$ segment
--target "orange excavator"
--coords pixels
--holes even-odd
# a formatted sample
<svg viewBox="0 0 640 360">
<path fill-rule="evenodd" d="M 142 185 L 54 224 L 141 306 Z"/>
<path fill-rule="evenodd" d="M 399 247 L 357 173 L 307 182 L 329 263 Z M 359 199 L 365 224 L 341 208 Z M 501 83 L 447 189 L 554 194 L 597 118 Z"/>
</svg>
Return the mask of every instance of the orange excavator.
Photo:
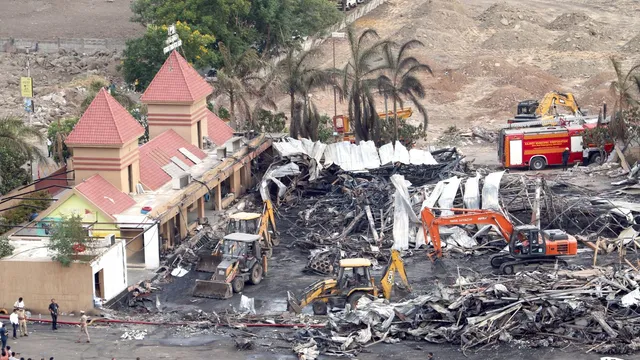
<svg viewBox="0 0 640 360">
<path fill-rule="evenodd" d="M 513 274 L 517 266 L 524 266 L 528 264 L 553 263 L 557 262 L 566 267 L 566 261 L 557 256 L 575 256 L 577 252 L 577 241 L 574 237 L 561 230 L 541 230 L 533 225 L 514 226 L 508 218 L 498 212 L 482 209 L 436 209 L 424 208 L 421 213 L 421 217 L 425 240 L 430 234 L 433 249 L 428 255 L 431 260 L 435 261 L 442 257 L 442 250 L 439 226 L 456 225 L 493 225 L 508 243 L 509 252 L 494 255 L 491 259 L 492 268 L 499 268 L 501 273 L 508 275 Z M 455 214 L 436 217 L 432 210 L 450 210 Z"/>
</svg>

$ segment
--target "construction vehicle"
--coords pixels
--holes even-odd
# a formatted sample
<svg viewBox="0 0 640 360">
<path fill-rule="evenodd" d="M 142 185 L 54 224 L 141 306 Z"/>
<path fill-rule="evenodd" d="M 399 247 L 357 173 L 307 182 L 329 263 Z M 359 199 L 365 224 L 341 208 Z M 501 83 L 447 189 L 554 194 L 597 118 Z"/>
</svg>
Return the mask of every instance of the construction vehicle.
<svg viewBox="0 0 640 360">
<path fill-rule="evenodd" d="M 561 93 L 556 91 L 548 92 L 541 101 L 535 100 L 525 100 L 518 103 L 517 110 L 517 115 L 512 119 L 508 120 L 508 123 L 526 122 L 534 120 L 551 120 L 560 115 L 558 112 L 558 107 L 562 107 L 570 111 L 570 115 L 583 116 L 583 113 L 578 105 L 577 101 L 572 93 Z"/>
<path fill-rule="evenodd" d="M 410 291 L 410 287 L 400 253 L 396 250 L 392 250 L 390 260 L 378 286 L 371 272 L 372 263 L 369 259 L 359 258 L 343 259 L 339 261 L 338 275 L 336 279 L 326 279 L 318 281 L 305 288 L 299 298 L 292 293 L 288 291 L 288 311 L 300 313 L 304 307 L 311 304 L 315 315 L 325 315 L 330 308 L 344 308 L 348 302 L 353 309 L 362 296 L 371 296 L 375 298 L 382 296 L 389 300 L 395 281 L 395 273 L 398 272 L 405 287 Z"/>
<path fill-rule="evenodd" d="M 344 115 L 336 115 L 333 119 L 333 123 L 334 129 L 338 136 L 342 137 L 343 141 L 348 141 L 355 144 L 355 136 L 350 127 L 350 120 L 348 116 Z M 405 120 L 411 117 L 413 113 L 411 106 L 407 108 L 402 108 L 397 110 L 398 120 Z M 392 110 L 387 113 L 382 112 L 377 114 L 379 118 L 384 118 L 387 116 L 390 118 L 394 118 L 394 113 Z"/>
<path fill-rule="evenodd" d="M 505 168 L 528 168 L 539 171 L 550 165 L 562 165 L 562 152 L 568 148 L 570 152 L 568 164 L 572 164 L 576 162 L 587 164 L 601 162 L 604 156 L 613 150 L 614 143 L 605 144 L 603 153 L 595 144 L 588 144 L 583 141 L 585 130 L 594 128 L 598 124 L 524 128 L 516 129 L 502 129 L 499 134 L 498 143 L 498 161 Z"/>
<path fill-rule="evenodd" d="M 256 234 L 261 237 L 261 247 L 270 259 L 272 253 L 273 247 L 277 246 L 280 242 L 277 233 L 273 206 L 270 200 L 264 200 L 262 213 L 244 212 L 235 213 L 229 216 L 229 221 L 226 233 L 232 233 L 236 232 L 241 233 Z"/>
<path fill-rule="evenodd" d="M 575 238 L 561 230 L 542 230 L 533 225 L 514 226 L 510 220 L 500 213 L 492 210 L 480 209 L 435 209 L 452 211 L 454 215 L 436 217 L 431 208 L 425 208 L 420 212 L 425 240 L 430 236 L 433 249 L 427 254 L 432 261 L 436 261 L 442 257 L 442 247 L 439 226 L 456 225 L 493 225 L 503 237 L 508 244 L 509 253 L 501 253 L 494 255 L 491 259 L 491 267 L 500 269 L 500 272 L 506 275 L 514 274 L 516 267 L 524 266 L 530 264 L 557 263 L 566 266 L 566 261 L 558 256 L 575 256 L 577 252 L 577 242 Z"/>
<path fill-rule="evenodd" d="M 267 257 L 261 249 L 260 236 L 255 234 L 237 233 L 230 233 L 218 242 L 209 260 L 203 263 L 208 267 L 202 267 L 200 260 L 195 270 L 215 273 L 210 280 L 197 280 L 193 292 L 193 296 L 198 297 L 225 299 L 231 298 L 233 294 L 243 291 L 246 282 L 256 285 L 261 282 L 268 269 Z"/>
</svg>

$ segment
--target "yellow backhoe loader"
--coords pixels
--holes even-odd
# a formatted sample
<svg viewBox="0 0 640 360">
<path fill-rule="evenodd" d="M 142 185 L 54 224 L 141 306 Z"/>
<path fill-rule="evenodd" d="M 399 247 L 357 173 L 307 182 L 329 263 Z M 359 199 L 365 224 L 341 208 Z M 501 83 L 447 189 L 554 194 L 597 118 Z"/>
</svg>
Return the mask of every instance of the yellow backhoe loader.
<svg viewBox="0 0 640 360">
<path fill-rule="evenodd" d="M 573 94 L 571 93 L 562 93 L 555 91 L 546 93 L 542 100 L 524 100 L 518 103 L 517 110 L 517 114 L 509 123 L 530 121 L 533 120 L 551 120 L 560 114 L 557 108 L 563 108 L 569 111 L 571 115 L 582 116 L 583 114 Z"/>
<path fill-rule="evenodd" d="M 300 313 L 304 307 L 311 304 L 315 315 L 325 315 L 330 308 L 344 308 L 348 302 L 353 308 L 361 297 L 366 296 L 390 298 L 395 281 L 395 275 L 397 271 L 406 289 L 411 291 L 402 259 L 398 251 L 392 249 L 390 263 L 386 268 L 378 287 L 371 273 L 371 261 L 363 258 L 342 259 L 339 263 L 339 270 L 337 279 L 328 279 L 317 281 L 306 288 L 298 299 L 293 293 L 288 292 L 288 312 Z"/>
<path fill-rule="evenodd" d="M 246 282 L 256 285 L 261 282 L 268 269 L 266 254 L 261 250 L 260 236 L 255 234 L 237 233 L 232 233 L 225 236 L 217 245 L 207 262 L 210 267 L 200 271 L 214 272 L 211 280 L 197 280 L 192 295 L 198 297 L 225 299 L 231 298 L 234 292 L 237 293 L 243 290 Z"/>
<path fill-rule="evenodd" d="M 277 235 L 273 205 L 270 200 L 264 200 L 263 209 L 262 213 L 242 212 L 236 213 L 229 216 L 230 221 L 228 222 L 227 233 L 232 233 L 236 232 L 261 235 L 261 245 L 263 250 L 267 253 L 270 259 L 273 247 L 278 245 L 280 241 Z"/>
</svg>

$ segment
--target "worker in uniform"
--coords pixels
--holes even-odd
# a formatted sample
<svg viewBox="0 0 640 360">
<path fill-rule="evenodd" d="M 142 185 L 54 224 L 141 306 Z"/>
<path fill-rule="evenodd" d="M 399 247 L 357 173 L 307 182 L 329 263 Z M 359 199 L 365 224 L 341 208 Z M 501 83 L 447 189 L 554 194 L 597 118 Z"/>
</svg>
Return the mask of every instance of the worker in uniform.
<svg viewBox="0 0 640 360">
<path fill-rule="evenodd" d="M 564 171 L 568 170 L 567 169 L 570 153 L 568 146 L 563 152 L 562 155 L 563 172 Z"/>
</svg>

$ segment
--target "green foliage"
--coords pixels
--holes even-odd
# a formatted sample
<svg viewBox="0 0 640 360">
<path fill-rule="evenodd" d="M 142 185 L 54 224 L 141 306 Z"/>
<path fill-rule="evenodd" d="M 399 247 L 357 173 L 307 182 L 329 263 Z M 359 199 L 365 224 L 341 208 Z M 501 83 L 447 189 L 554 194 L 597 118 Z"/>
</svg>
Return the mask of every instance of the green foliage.
<svg viewBox="0 0 640 360">
<path fill-rule="evenodd" d="M 4 144 L 0 142 L 0 195 L 3 195 L 20 186 L 28 184 L 31 179 L 29 173 L 21 167 L 28 161 L 28 157 L 23 153 L 12 148 L 8 147 Z"/>
<path fill-rule="evenodd" d="M 13 153 L 21 153 L 31 159 L 38 160 L 44 162 L 46 161 L 46 157 L 40 149 L 38 143 L 44 142 L 43 130 L 42 126 L 27 125 L 21 118 L 9 116 L 0 118 L 0 144 L 2 144 Z"/>
<path fill-rule="evenodd" d="M 47 247 L 53 254 L 52 259 L 59 262 L 64 266 L 70 266 L 73 260 L 73 256 L 77 254 L 75 247 L 77 245 L 81 245 L 86 246 L 90 241 L 87 232 L 83 227 L 81 218 L 78 214 L 70 217 L 65 217 L 53 226 L 49 243 Z"/>
<path fill-rule="evenodd" d="M 224 107 L 225 106 L 220 106 L 217 113 L 218 117 L 219 117 L 224 120 L 229 120 L 230 118 L 230 114 L 229 110 Z"/>
<path fill-rule="evenodd" d="M 56 163 L 60 163 L 62 158 L 64 163 L 71 155 L 69 150 L 64 142 L 79 120 L 78 117 L 64 119 L 51 123 L 47 131 L 47 138 L 51 140 L 52 144 L 52 148 L 53 158 Z"/>
<path fill-rule="evenodd" d="M 123 54 L 123 61 L 121 69 L 127 82 L 132 83 L 139 79 L 137 90 L 144 90 L 151 81 L 168 56 L 163 53 L 167 36 L 167 25 L 160 26 L 150 25 L 143 37 L 129 40 Z M 176 31 L 182 41 L 182 45 L 179 51 L 183 54 L 186 60 L 195 67 L 199 68 L 218 63 L 218 54 L 212 50 L 216 39 L 213 35 L 202 32 L 183 22 L 177 21 L 176 26 Z"/>
<path fill-rule="evenodd" d="M 81 104 L 81 114 L 84 113 L 95 97 L 101 89 L 110 86 L 106 82 L 99 80 L 91 82 L 88 89 L 88 94 L 84 101 Z M 114 85 L 110 89 L 110 95 L 124 107 L 124 108 L 129 109 L 136 106 L 136 102 L 132 100 L 129 96 L 124 93 L 120 92 Z"/>
<path fill-rule="evenodd" d="M 398 119 L 399 126 L 398 127 L 398 138 L 401 144 L 403 144 L 407 149 L 411 149 L 415 144 L 417 140 L 424 138 L 424 124 L 420 124 L 419 126 L 415 126 L 408 123 L 403 119 Z M 390 118 L 387 122 L 385 118 L 380 118 L 381 128 L 381 142 L 386 143 L 393 142 L 394 132 L 394 118 Z M 456 132 L 458 130 L 454 127 L 453 127 Z M 451 126 L 448 131 L 452 128 Z"/>
<path fill-rule="evenodd" d="M 145 131 L 143 135 L 139 139 L 139 143 L 141 144 L 145 143 L 149 141 L 149 134 L 148 117 L 147 106 L 143 104 L 137 104 L 128 110 L 130 114 L 131 114 L 133 118 L 137 120 L 139 124 L 143 127 Z"/>
<path fill-rule="evenodd" d="M 328 143 L 333 142 L 333 127 L 331 119 L 328 115 L 325 114 L 320 117 L 319 123 L 318 136 L 318 140 L 324 143 Z"/>
<path fill-rule="evenodd" d="M 4 236 L 0 236 L 0 258 L 3 258 L 12 255 L 15 248 L 13 245 L 11 245 L 8 238 Z"/>
<path fill-rule="evenodd" d="M 167 25 L 180 21 L 191 24 L 203 33 L 213 35 L 231 49 L 232 53 L 241 53 L 251 46 L 262 52 L 299 41 L 300 37 L 311 35 L 339 21 L 341 15 L 332 1 L 322 0 L 178 0 L 169 1 L 148 0 L 134 0 L 130 6 L 134 15 L 132 20 L 147 25 Z"/>
<path fill-rule="evenodd" d="M 267 110 L 261 109 L 258 110 L 257 119 L 256 123 L 258 128 L 257 130 L 261 132 L 270 133 L 279 133 L 284 131 L 286 127 L 286 117 L 284 113 L 280 112 L 275 114 Z"/>
<path fill-rule="evenodd" d="M 17 206 L 12 209 L 5 211 L 0 218 L 0 235 L 12 229 L 12 227 L 23 223 L 29 220 L 29 219 L 33 214 L 48 208 L 51 202 L 51 197 L 48 192 L 44 191 L 34 193 L 26 194 L 20 197 L 28 197 L 32 199 L 28 200 L 23 200 L 19 202 Z"/>
</svg>

